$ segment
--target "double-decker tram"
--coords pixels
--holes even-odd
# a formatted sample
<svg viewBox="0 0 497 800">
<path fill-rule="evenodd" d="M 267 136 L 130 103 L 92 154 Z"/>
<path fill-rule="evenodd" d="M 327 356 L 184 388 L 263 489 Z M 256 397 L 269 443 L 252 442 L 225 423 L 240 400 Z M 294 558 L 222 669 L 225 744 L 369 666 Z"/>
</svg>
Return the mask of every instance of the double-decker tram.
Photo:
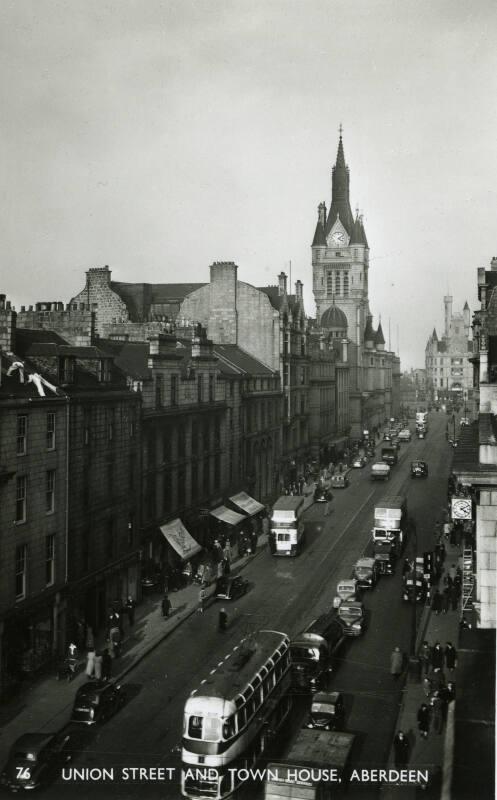
<svg viewBox="0 0 497 800">
<path fill-rule="evenodd" d="M 183 725 L 181 786 L 183 796 L 198 800 L 202 798 L 217 800 L 229 796 L 243 779 L 243 771 L 253 767 L 288 717 L 291 709 L 291 680 L 289 638 L 285 633 L 263 630 L 241 640 L 189 697 L 185 704 Z"/>
</svg>

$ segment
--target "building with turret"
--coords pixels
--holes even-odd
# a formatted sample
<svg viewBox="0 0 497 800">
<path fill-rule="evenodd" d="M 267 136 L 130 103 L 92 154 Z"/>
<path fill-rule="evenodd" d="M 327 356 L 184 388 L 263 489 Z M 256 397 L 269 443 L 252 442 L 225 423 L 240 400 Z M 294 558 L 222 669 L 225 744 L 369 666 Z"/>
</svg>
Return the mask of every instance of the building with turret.
<svg viewBox="0 0 497 800">
<path fill-rule="evenodd" d="M 426 376 L 430 394 L 434 401 L 444 403 L 448 402 L 461 405 L 470 399 L 473 391 L 473 369 L 470 360 L 472 355 L 471 322 L 471 313 L 467 301 L 462 311 L 453 312 L 453 297 L 447 294 L 444 298 L 444 331 L 443 336 L 439 338 L 435 328 L 428 340 L 425 351 Z"/>
<path fill-rule="evenodd" d="M 375 328 L 369 304 L 369 247 L 362 215 L 352 212 L 350 202 L 350 172 L 345 160 L 342 136 L 340 132 L 337 156 L 332 172 L 332 193 L 329 213 L 324 202 L 318 205 L 318 219 L 312 245 L 313 291 L 316 304 L 317 324 L 326 328 L 330 309 L 337 308 L 344 315 L 349 344 L 350 387 L 349 406 L 351 437 L 360 438 L 364 432 L 382 424 L 385 419 L 398 413 L 400 398 L 400 359 L 386 348 L 381 322 Z"/>
</svg>

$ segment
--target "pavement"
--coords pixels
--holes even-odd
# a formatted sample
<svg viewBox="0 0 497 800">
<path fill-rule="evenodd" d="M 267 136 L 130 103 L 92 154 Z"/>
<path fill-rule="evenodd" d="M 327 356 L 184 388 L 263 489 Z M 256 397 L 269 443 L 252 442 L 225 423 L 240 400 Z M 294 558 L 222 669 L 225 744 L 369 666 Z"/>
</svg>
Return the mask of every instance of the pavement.
<svg viewBox="0 0 497 800">
<path fill-rule="evenodd" d="M 17 738 L 27 732 L 55 732 L 67 724 L 77 688 L 88 681 L 85 671 L 85 662 L 82 661 L 78 672 L 72 681 L 57 680 L 55 672 L 27 685 L 18 695 L 2 703 L 0 710 L 0 767 L 6 760 L 10 747 Z M 196 583 L 169 594 L 172 607 L 168 618 L 163 618 L 161 608 L 162 594 L 157 594 L 144 598 L 136 608 L 134 625 L 125 629 L 121 656 L 113 661 L 113 680 L 120 682 L 153 650 L 189 617 L 199 611 L 199 587 Z M 233 560 L 231 574 L 237 574 L 250 562 L 265 550 L 268 537 L 260 534 L 256 553 Z M 204 607 L 214 600 L 215 583 L 207 587 Z"/>
<path fill-rule="evenodd" d="M 445 679 L 456 682 L 456 702 L 450 704 L 446 723 L 441 733 L 436 733 L 431 725 L 427 739 L 421 737 L 418 731 L 417 714 L 422 703 L 429 703 L 421 680 L 416 675 L 408 675 L 404 689 L 395 732 L 403 731 L 409 741 L 409 759 L 407 767 L 411 769 L 429 770 L 431 783 L 427 790 L 422 791 L 422 796 L 427 799 L 434 797 L 448 800 L 452 797 L 450 786 L 452 771 L 452 756 L 454 747 L 455 719 L 455 707 L 460 689 L 458 682 L 459 664 L 451 674 L 445 669 Z M 416 647 L 417 653 L 425 640 L 432 646 L 438 641 L 444 649 L 446 642 L 451 642 L 459 650 L 460 620 L 460 609 L 450 610 L 446 613 L 434 614 L 427 605 L 424 610 L 418 632 Z M 420 790 L 413 785 L 399 784 L 383 784 L 380 795 L 382 800 L 410 800 L 421 796 Z M 441 577 L 439 587 L 443 589 L 443 577 L 452 564 L 462 565 L 461 549 L 447 544 L 444 565 L 444 572 Z M 395 765 L 392 746 L 387 767 L 393 769 Z"/>
</svg>

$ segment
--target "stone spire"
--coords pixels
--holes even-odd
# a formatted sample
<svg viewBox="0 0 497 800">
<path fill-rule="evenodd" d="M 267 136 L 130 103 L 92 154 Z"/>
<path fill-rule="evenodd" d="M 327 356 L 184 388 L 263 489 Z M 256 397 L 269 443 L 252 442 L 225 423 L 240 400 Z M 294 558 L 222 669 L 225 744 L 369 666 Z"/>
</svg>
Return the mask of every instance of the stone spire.
<svg viewBox="0 0 497 800">
<path fill-rule="evenodd" d="M 341 125 L 339 131 L 339 141 L 335 166 L 332 171 L 332 199 L 325 230 L 327 236 L 336 221 L 338 215 L 349 236 L 351 235 L 354 223 L 354 219 L 350 204 L 349 189 L 350 176 L 349 175 L 349 169 L 345 161 Z"/>
</svg>

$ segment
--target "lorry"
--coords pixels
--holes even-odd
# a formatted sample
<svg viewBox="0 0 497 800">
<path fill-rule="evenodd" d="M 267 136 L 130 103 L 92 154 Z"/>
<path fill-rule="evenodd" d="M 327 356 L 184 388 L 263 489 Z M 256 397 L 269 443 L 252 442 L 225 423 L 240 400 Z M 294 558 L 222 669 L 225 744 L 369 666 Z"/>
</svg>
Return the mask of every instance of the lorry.
<svg viewBox="0 0 497 800">
<path fill-rule="evenodd" d="M 370 475 L 371 480 L 389 480 L 390 476 L 390 466 L 384 462 L 380 463 L 372 464 Z"/>
<path fill-rule="evenodd" d="M 293 800 L 331 800 L 346 791 L 349 761 L 355 738 L 354 734 L 344 732 L 302 728 L 288 750 L 287 754 L 281 761 L 268 764 L 264 787 L 264 800 L 281 800 L 285 798 Z"/>
<path fill-rule="evenodd" d="M 427 421 L 427 417 L 428 415 L 426 411 L 417 411 L 416 414 L 416 425 L 425 425 Z"/>
<path fill-rule="evenodd" d="M 280 496 L 273 507 L 269 540 L 271 554 L 277 556 L 298 556 L 303 548 L 305 537 L 305 529 L 302 517 L 304 506 L 304 496 Z"/>
<path fill-rule="evenodd" d="M 292 669 L 292 682 L 295 689 L 315 691 L 326 686 L 329 674 L 332 670 L 332 658 L 338 651 L 344 642 L 345 638 L 342 626 L 337 619 L 335 612 L 327 612 L 316 619 L 291 641 L 290 650 Z"/>
<path fill-rule="evenodd" d="M 372 530 L 372 536 L 373 544 L 380 542 L 390 542 L 394 544 L 398 554 L 403 546 L 408 526 L 407 498 L 403 495 L 392 495 L 386 497 L 381 501 L 381 505 L 375 506 L 374 515 L 374 526 Z"/>
<path fill-rule="evenodd" d="M 390 446 L 382 447 L 381 452 L 381 457 L 382 461 L 390 466 L 397 464 L 398 459 L 397 448 L 392 445 Z"/>
</svg>

